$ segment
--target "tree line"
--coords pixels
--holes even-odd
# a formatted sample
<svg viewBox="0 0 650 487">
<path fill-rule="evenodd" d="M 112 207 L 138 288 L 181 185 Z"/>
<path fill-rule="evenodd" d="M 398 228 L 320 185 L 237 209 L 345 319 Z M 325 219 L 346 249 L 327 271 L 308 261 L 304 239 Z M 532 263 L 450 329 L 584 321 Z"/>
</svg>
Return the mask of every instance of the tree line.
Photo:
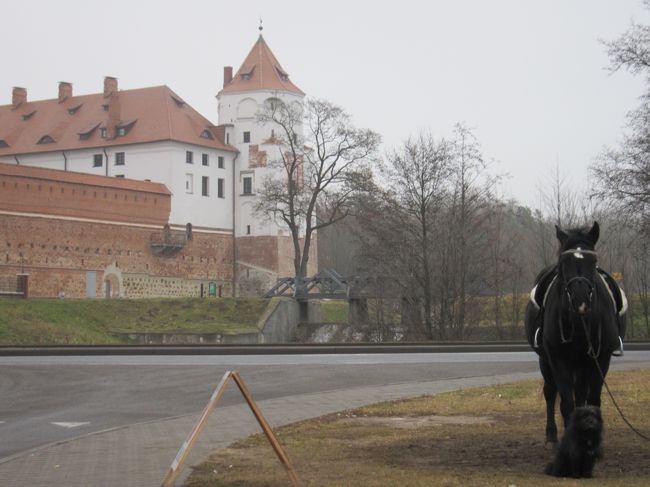
<svg viewBox="0 0 650 487">
<path fill-rule="evenodd" d="M 648 77 L 648 89 L 639 107 L 630 113 L 621 143 L 595 156 L 591 169 L 592 187 L 588 194 L 573 194 L 558 166 L 540 190 L 540 207 L 533 209 L 499 196 L 499 177 L 491 168 L 472 129 L 459 122 L 448 139 L 421 132 L 382 156 L 378 151 L 381 136 L 368 129 L 355 129 L 347 112 L 324 100 L 309 100 L 305 105 L 286 105 L 278 100 L 268 104 L 258 116 L 260 122 L 275 122 L 280 128 L 277 140 L 279 155 L 273 163 L 284 169 L 264 182 L 256 212 L 287 224 L 294 244 L 295 277 L 305 277 L 310 247 L 317 230 L 320 266 L 335 268 L 340 274 L 373 276 L 384 288 L 374 306 L 375 338 L 395 339 L 395 328 L 402 339 L 465 339 L 479 336 L 487 321 L 495 338 L 520 338 L 523 309 L 537 272 L 557 260 L 554 224 L 564 228 L 590 225 L 596 219 L 603 230 L 598 247 L 599 265 L 617 277 L 632 300 L 628 330 L 632 336 L 650 336 L 650 220 L 648 213 L 650 192 L 650 27 L 635 24 L 617 40 L 605 42 L 613 72 L 625 68 Z"/>
</svg>

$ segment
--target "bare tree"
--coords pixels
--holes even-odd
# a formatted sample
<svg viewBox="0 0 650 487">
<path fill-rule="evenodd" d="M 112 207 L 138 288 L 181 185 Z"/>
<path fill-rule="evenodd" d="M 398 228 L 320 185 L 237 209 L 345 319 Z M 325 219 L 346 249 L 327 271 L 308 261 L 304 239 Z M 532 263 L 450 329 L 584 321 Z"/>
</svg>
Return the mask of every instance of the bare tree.
<svg viewBox="0 0 650 487">
<path fill-rule="evenodd" d="M 417 138 L 407 140 L 399 150 L 393 152 L 388 158 L 388 173 L 394 196 L 405 222 L 410 222 L 405 229 L 414 245 L 410 248 L 416 259 L 416 266 L 411 270 L 422 291 L 423 310 L 425 325 L 425 334 L 428 339 L 433 339 L 433 292 L 432 241 L 435 237 L 436 216 L 440 211 L 447 192 L 444 186 L 451 172 L 451 157 L 449 144 L 445 140 L 435 141 L 430 134 L 421 133 Z"/>
<path fill-rule="evenodd" d="M 471 262 L 476 263 L 483 253 L 478 252 L 470 253 L 470 249 L 474 243 L 479 243 L 481 236 L 481 223 L 487 219 L 487 213 L 483 211 L 490 197 L 496 178 L 487 173 L 487 163 L 483 157 L 480 145 L 472 130 L 464 124 L 460 123 L 455 126 L 453 143 L 453 168 L 451 176 L 453 185 L 453 194 L 450 224 L 454 230 L 451 234 L 452 243 L 456 260 L 453 266 L 458 279 L 457 284 L 457 311 L 454 325 L 458 338 L 463 338 L 466 321 L 466 308 L 470 281 L 477 277 L 477 272 L 470 276 Z"/>
<path fill-rule="evenodd" d="M 355 194 L 363 189 L 371 177 L 367 164 L 376 152 L 381 139 L 378 134 L 368 129 L 358 129 L 353 126 L 349 115 L 342 109 L 325 100 L 309 99 L 303 105 L 296 103 L 290 104 L 274 99 L 267 102 L 257 116 L 259 123 L 274 123 L 279 129 L 276 139 L 278 150 L 277 158 L 271 158 L 269 165 L 279 169 L 263 181 L 255 211 L 286 225 L 291 235 L 294 251 L 294 275 L 300 278 L 306 276 L 311 244 L 315 232 L 344 218 L 349 214 L 351 202 Z"/>
<path fill-rule="evenodd" d="M 650 26 L 633 23 L 629 29 L 617 39 L 605 42 L 610 60 L 610 71 L 615 72 L 624 68 L 634 74 L 644 74 L 649 85 L 640 106 L 628 115 L 628 132 L 624 137 L 618 148 L 606 148 L 591 167 L 595 182 L 593 196 L 606 199 L 617 204 L 624 214 L 643 227 L 647 227 L 649 222 L 650 186 Z M 645 7 L 650 9 L 650 0 L 644 0 Z"/>
</svg>

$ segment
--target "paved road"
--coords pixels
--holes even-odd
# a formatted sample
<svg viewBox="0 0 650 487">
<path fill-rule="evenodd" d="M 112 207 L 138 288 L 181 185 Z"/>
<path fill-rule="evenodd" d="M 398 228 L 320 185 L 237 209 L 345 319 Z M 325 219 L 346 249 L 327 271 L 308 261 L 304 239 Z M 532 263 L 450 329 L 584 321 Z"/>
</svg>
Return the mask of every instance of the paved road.
<svg viewBox="0 0 650 487">
<path fill-rule="evenodd" d="M 123 485 L 150 485 L 151 476 L 159 479 L 180 443 L 226 370 L 237 370 L 248 384 L 256 400 L 273 413 L 269 419 L 279 424 L 380 400 L 485 383 L 538 375 L 535 355 L 529 352 L 504 353 L 295 355 L 254 356 L 174 356 L 0 357 L 0 481 L 33 475 L 34 467 L 30 462 L 54 462 L 51 468 L 59 474 L 61 464 L 86 453 L 90 447 L 101 451 L 113 442 L 138 445 L 138 451 L 149 450 L 151 456 L 159 456 L 146 473 L 141 458 L 133 467 L 129 478 L 133 480 L 142 473 L 141 481 Z M 243 409 L 234 387 L 223 398 L 223 411 L 230 411 L 229 421 L 234 430 L 229 435 L 218 435 L 219 441 L 232 440 L 250 430 L 236 427 L 232 414 Z M 624 358 L 614 360 L 614 367 L 650 366 L 650 351 L 627 352 Z M 90 477 L 96 485 L 111 485 L 124 480 L 101 481 L 98 473 L 93 470 L 75 483 L 71 477 L 78 469 L 73 462 L 67 465 L 71 470 L 60 485 L 84 485 Z M 50 471 L 42 485 L 59 485 Z M 154 455 L 152 445 L 159 445 L 164 438 L 169 442 Z M 30 478 L 28 485 L 39 485 L 38 478 Z M 89 457 L 83 459 L 83 465 L 93 463 Z M 82 435 L 91 436 L 67 442 Z M 101 462 L 107 462 L 104 451 Z M 112 433 L 92 434 L 107 430 Z"/>
</svg>

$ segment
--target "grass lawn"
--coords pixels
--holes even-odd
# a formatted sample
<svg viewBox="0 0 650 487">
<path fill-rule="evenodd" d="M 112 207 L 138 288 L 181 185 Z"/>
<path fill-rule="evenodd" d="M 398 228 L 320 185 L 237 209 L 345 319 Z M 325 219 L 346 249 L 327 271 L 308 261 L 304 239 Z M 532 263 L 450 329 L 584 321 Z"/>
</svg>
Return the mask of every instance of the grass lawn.
<svg viewBox="0 0 650 487">
<path fill-rule="evenodd" d="M 541 379 L 519 383 L 461 391 L 403 401 L 383 403 L 278 428 L 276 433 L 304 486 L 356 486 L 447 486 L 451 487 L 534 486 L 558 486 L 575 487 L 585 485 L 638 487 L 650 485 L 650 445 L 634 435 L 621 420 L 608 397 L 603 394 L 604 438 L 604 459 L 596 464 L 593 480 L 556 479 L 540 473 L 552 455 L 544 446 L 545 407 L 541 391 Z M 226 449 L 214 452 L 208 460 L 196 467 L 186 482 L 185 487 L 222 487 L 289 486 L 286 474 L 265 438 L 260 434 L 248 438 Z M 650 370 L 610 373 L 607 381 L 629 420 L 648 435 L 650 432 L 650 418 L 647 407 L 650 402 Z"/>
<path fill-rule="evenodd" d="M 258 321 L 270 301 L 262 299 L 234 299 L 230 298 L 210 299 L 195 299 L 100 300 L 74 299 L 0 299 L 0 345 L 108 344 L 122 343 L 110 332 L 115 330 L 126 331 L 177 331 L 216 332 L 226 334 L 256 332 Z"/>
</svg>

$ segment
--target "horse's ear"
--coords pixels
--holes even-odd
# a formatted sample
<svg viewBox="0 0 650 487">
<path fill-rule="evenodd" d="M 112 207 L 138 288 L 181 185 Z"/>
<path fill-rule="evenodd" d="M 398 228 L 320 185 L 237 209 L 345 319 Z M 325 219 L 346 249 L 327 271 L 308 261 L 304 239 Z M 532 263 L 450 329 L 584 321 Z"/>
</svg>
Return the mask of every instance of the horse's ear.
<svg viewBox="0 0 650 487">
<path fill-rule="evenodd" d="M 561 230 L 558 225 L 555 225 L 556 231 L 556 235 L 562 246 L 568 238 L 568 234 Z"/>
<path fill-rule="evenodd" d="M 589 230 L 588 234 L 592 241 L 592 244 L 595 245 L 598 240 L 599 236 L 599 226 L 598 222 L 594 221 L 592 228 Z"/>
</svg>

